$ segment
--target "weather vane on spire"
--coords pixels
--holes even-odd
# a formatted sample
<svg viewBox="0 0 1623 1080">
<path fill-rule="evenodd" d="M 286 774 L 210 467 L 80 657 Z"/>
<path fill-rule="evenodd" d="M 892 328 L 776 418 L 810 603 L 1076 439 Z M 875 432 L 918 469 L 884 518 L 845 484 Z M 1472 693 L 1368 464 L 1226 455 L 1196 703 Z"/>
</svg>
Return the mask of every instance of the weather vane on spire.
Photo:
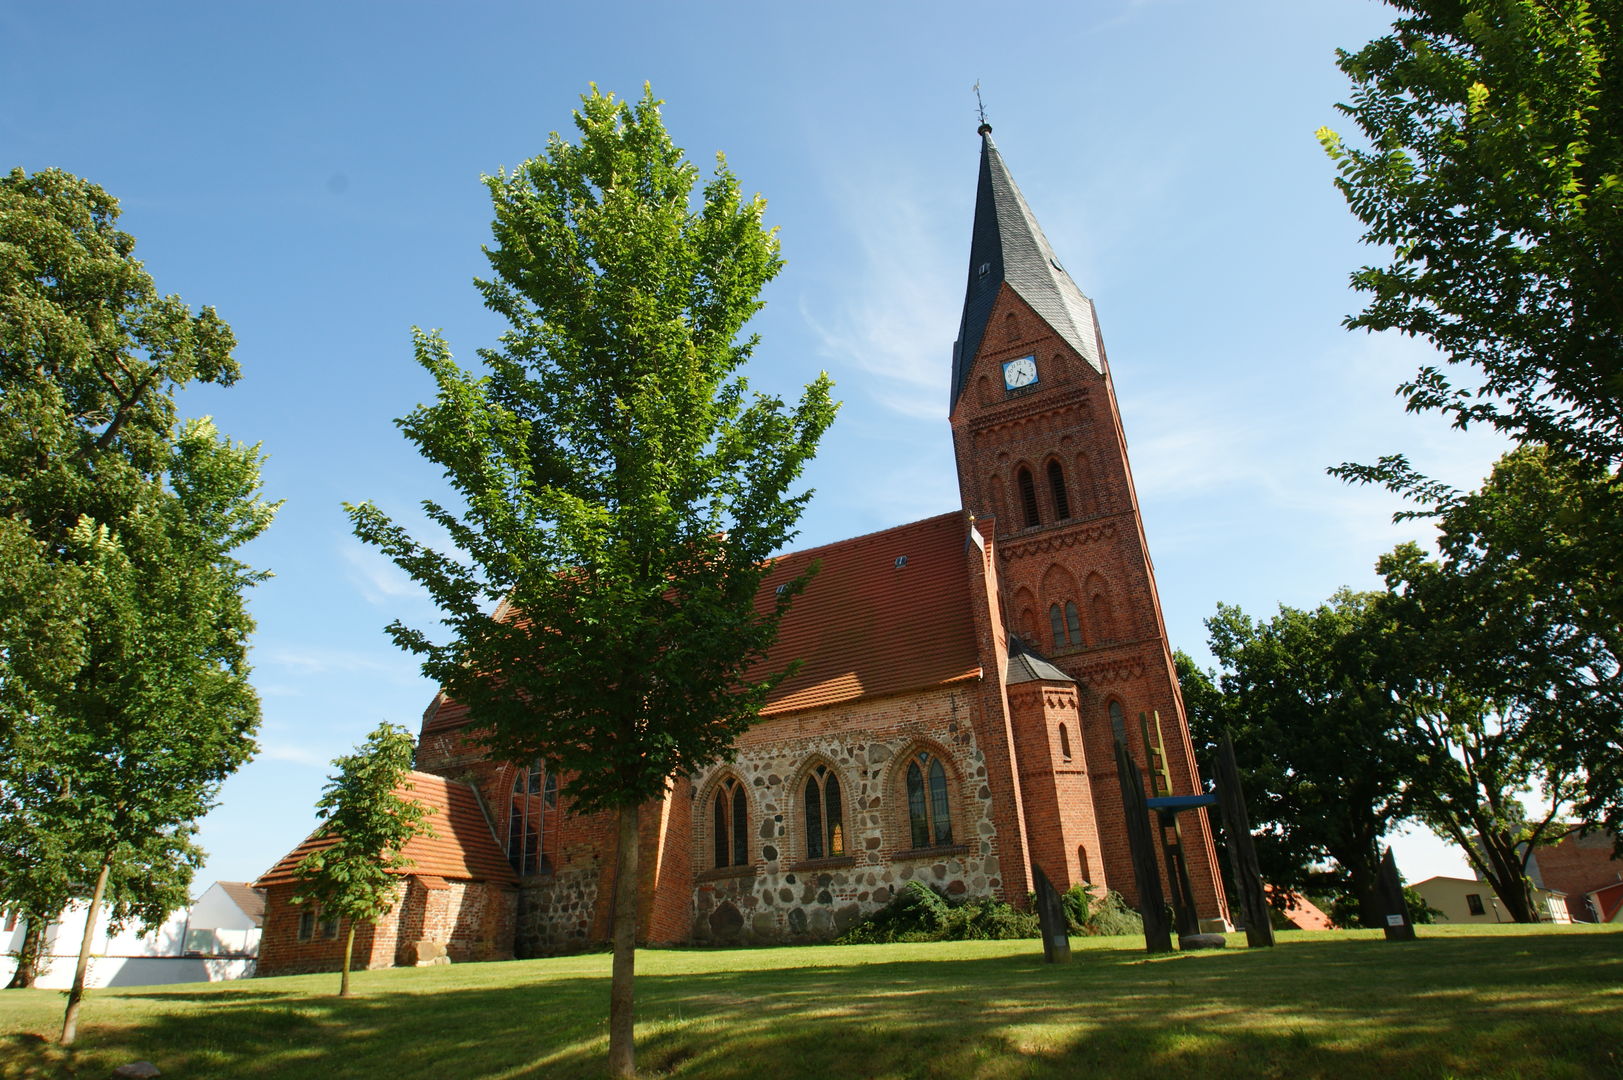
<svg viewBox="0 0 1623 1080">
<path fill-rule="evenodd" d="M 978 79 L 972 88 L 976 96 L 977 102 L 977 109 L 980 121 L 978 132 L 983 135 L 991 131 L 991 126 L 988 121 L 981 94 L 980 83 Z"/>
</svg>

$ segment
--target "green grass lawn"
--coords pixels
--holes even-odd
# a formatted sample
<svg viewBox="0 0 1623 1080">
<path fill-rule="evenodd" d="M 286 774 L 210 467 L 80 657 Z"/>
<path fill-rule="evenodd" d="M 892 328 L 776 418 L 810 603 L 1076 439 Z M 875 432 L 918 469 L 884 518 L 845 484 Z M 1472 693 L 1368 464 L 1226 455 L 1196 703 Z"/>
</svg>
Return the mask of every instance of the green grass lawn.
<svg viewBox="0 0 1623 1080">
<path fill-rule="evenodd" d="M 1286 933 L 1274 950 L 1246 950 L 1236 934 L 1225 951 L 1148 958 L 1131 938 L 1077 939 L 1071 965 L 1045 967 L 1036 941 L 702 951 L 644 950 L 639 955 L 639 1063 L 646 1075 L 699 1078 L 941 1077 L 956 1080 L 1023 1077 L 1178 1078 L 1252 1077 L 1623 1078 L 1623 928 L 1424 927 L 1419 943 L 1389 945 L 1378 932 Z M 146 1058 L 170 1077 L 458 1080 L 601 1076 L 604 1062 L 609 957 L 592 956 L 356 973 L 357 998 L 337 1000 L 337 975 L 96 991 L 86 1000 L 77 1048 L 65 1053 L 50 1046 L 64 1002 L 60 991 L 0 992 L 0 1077 L 106 1077 L 117 1064 Z"/>
</svg>

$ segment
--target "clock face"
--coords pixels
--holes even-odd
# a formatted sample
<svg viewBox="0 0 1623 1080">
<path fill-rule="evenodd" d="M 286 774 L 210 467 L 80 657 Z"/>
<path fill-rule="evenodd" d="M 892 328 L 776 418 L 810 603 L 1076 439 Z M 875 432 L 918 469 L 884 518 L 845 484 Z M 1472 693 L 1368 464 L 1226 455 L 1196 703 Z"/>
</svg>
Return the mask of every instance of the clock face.
<svg viewBox="0 0 1623 1080">
<path fill-rule="evenodd" d="M 1006 388 L 1011 390 L 1025 387 L 1035 384 L 1038 378 L 1035 356 L 1027 356 L 1003 363 L 1003 371 Z"/>
</svg>

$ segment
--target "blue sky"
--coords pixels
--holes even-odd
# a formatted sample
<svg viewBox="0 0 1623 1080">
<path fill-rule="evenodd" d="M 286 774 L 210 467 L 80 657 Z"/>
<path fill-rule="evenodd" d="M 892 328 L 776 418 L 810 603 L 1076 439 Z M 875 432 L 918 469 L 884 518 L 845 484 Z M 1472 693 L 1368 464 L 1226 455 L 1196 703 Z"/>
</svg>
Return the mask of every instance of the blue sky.
<svg viewBox="0 0 1623 1080">
<path fill-rule="evenodd" d="M 1061 259 L 1098 306 L 1173 644 L 1205 658 L 1204 620 L 1221 600 L 1258 614 L 1321 602 L 1339 586 L 1374 587 L 1374 558 L 1423 527 L 1392 525 L 1393 497 L 1329 479 L 1324 467 L 1403 448 L 1434 475 L 1468 486 L 1484 475 L 1499 445 L 1405 413 L 1391 389 L 1427 355 L 1423 344 L 1346 332 L 1349 270 L 1381 256 L 1362 247 L 1313 134 L 1347 93 L 1332 54 L 1380 34 L 1393 13 L 1374 1 L 1073 0 L 1068 3 L 651 4 L 532 4 L 330 3 L 0 4 L 0 167 L 60 167 L 95 180 L 123 201 L 123 224 L 162 291 L 215 307 L 236 331 L 244 377 L 235 388 L 188 393 L 187 414 L 212 414 L 224 433 L 265 444 L 267 494 L 287 500 L 277 524 L 248 554 L 277 577 L 256 591 L 255 681 L 265 704 L 261 755 L 228 782 L 201 835 L 212 859 L 198 881 L 252 879 L 306 834 L 329 763 L 384 719 L 415 728 L 434 690 L 380 632 L 393 617 L 427 625 L 433 609 L 399 572 L 352 538 L 339 503 L 371 499 L 410 524 L 441 483 L 392 426 L 432 389 L 410 354 L 410 327 L 439 327 L 464 362 L 501 332 L 474 292 L 491 215 L 480 177 L 539 153 L 590 83 L 632 97 L 651 81 L 673 136 L 705 170 L 719 149 L 746 189 L 764 193 L 789 266 L 767 290 L 752 384 L 789 395 L 826 368 L 845 406 L 807 480 L 817 491 L 796 546 L 810 546 L 945 511 L 958 503 L 944 404 L 967 262 L 978 152 L 973 84 L 979 79 L 999 146 Z M 1411 835 L 1397 849 L 1410 880 L 1464 869 L 1438 842 Z"/>
</svg>

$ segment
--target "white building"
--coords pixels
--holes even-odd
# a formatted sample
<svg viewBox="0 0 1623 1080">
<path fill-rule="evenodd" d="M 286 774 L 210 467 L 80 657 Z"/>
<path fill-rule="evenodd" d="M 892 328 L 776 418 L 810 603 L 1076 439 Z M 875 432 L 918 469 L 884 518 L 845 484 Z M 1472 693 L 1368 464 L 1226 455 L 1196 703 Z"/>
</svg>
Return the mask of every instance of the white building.
<svg viewBox="0 0 1623 1080">
<path fill-rule="evenodd" d="M 142 932 L 138 925 L 111 933 L 104 914 L 98 917 L 91 944 L 91 958 L 86 980 L 87 987 L 130 986 L 229 980 L 253 975 L 264 897 L 244 883 L 216 882 L 190 908 L 177 912 L 156 928 Z M 86 903 L 75 902 L 47 927 L 42 968 L 36 983 L 39 988 L 66 989 L 71 985 L 85 928 Z M 14 954 L 23 944 L 25 921 L 9 911 L 0 925 L 0 947 L 8 954 L 0 958 L 0 985 L 9 980 L 15 970 Z"/>
</svg>

